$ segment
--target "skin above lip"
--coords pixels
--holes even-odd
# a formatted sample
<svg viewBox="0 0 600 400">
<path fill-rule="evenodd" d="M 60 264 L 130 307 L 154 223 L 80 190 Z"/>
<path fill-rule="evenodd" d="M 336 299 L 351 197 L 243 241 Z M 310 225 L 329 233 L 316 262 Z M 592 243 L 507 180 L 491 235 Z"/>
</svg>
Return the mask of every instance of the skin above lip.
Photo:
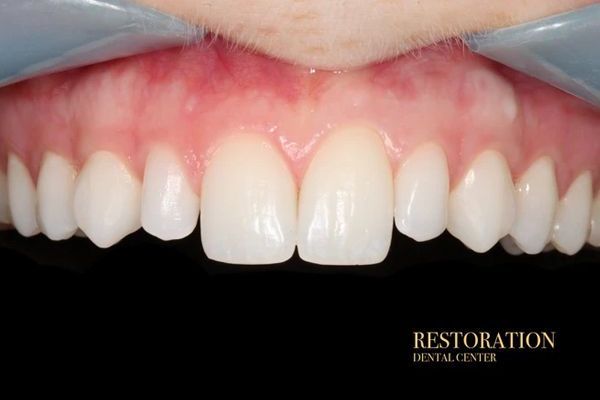
<svg viewBox="0 0 600 400">
<path fill-rule="evenodd" d="M 470 32 L 513 25 L 599 2 L 595 0 L 426 0 L 350 0 L 342 1 L 320 0 L 135 0 L 145 4 L 184 18 L 247 48 L 259 51 L 295 64 L 324 69 L 348 69 L 387 59 L 409 51 Z"/>
</svg>

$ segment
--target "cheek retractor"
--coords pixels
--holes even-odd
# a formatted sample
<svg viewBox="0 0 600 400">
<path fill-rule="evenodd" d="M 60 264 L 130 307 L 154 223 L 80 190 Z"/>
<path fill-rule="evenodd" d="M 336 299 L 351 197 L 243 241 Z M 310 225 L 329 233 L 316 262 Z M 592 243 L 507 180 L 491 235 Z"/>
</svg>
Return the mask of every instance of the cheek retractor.
<svg viewBox="0 0 600 400">
<path fill-rule="evenodd" d="M 192 26 L 174 17 L 147 7 L 143 7 L 126 0 L 0 0 L 0 87 L 37 76 L 150 51 L 189 44 L 201 39 L 203 35 L 202 30 Z"/>
<path fill-rule="evenodd" d="M 470 35 L 464 39 L 471 50 L 557 87 L 600 108 L 600 3 L 580 9 L 512 27 Z"/>
</svg>

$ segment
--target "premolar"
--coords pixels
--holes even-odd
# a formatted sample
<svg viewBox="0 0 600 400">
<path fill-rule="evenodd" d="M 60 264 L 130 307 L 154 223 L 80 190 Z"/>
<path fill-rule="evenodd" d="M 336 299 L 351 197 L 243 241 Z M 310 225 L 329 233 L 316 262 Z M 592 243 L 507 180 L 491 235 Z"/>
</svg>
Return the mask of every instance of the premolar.
<svg viewBox="0 0 600 400">
<path fill-rule="evenodd" d="M 390 246 L 393 223 L 393 182 L 391 168 L 380 138 L 376 133 L 368 129 L 354 127 L 340 130 L 331 134 L 317 151 L 305 174 L 300 192 L 298 249 L 300 257 L 306 261 L 321 264 L 348 265 L 373 264 L 380 262 L 386 257 Z"/>
<path fill-rule="evenodd" d="M 10 224 L 11 222 L 10 209 L 9 205 L 8 186 L 7 178 L 4 172 L 0 171 L 0 224 Z"/>
<path fill-rule="evenodd" d="M 572 183 L 567 192 L 560 201 L 558 207 L 554 222 L 552 241 L 556 249 L 565 254 L 573 255 L 581 249 L 587 240 L 590 226 L 591 209 L 593 192 L 592 191 L 592 177 L 590 172 L 586 171 L 578 176 Z"/>
<path fill-rule="evenodd" d="M 39 224 L 43 233 L 53 240 L 62 240 L 70 238 L 78 228 L 75 219 L 73 205 L 73 199 L 75 187 L 75 181 L 77 174 L 75 168 L 64 158 L 54 153 L 48 152 L 44 157 L 38 177 L 37 190 Z"/>
<path fill-rule="evenodd" d="M 8 169 L 7 174 L 9 203 L 12 222 L 15 227 L 20 234 L 27 237 L 32 236 L 40 232 L 37 220 L 37 204 L 36 188 L 27 168 L 21 160 L 15 154 L 10 154 L 8 160 Z"/>
<path fill-rule="evenodd" d="M 521 177 L 515 185 L 516 203 L 516 218 L 511 231 L 511 235 L 523 251 L 529 254 L 535 254 L 540 253 L 548 242 L 552 233 L 553 222 L 558 202 L 558 190 L 555 177 L 553 161 L 548 157 L 544 157 L 537 160 Z"/>
<path fill-rule="evenodd" d="M 592 246 L 600 247 L 600 190 L 596 196 L 592 208 L 592 212 L 590 230 L 590 236 L 588 241 Z"/>
<path fill-rule="evenodd" d="M 212 156 L 204 175 L 201 193 L 201 233 L 203 248 L 208 258 L 218 261 L 241 264 L 268 264 L 284 262 L 292 256 L 295 248 L 297 211 L 297 189 L 292 175 L 282 158 L 272 146 L 258 135 L 244 134 L 231 137 L 225 140 Z"/>
<path fill-rule="evenodd" d="M 485 252 L 492 248 L 500 239 L 509 233 L 515 217 L 515 199 L 510 170 L 503 156 L 496 151 L 488 150 L 479 155 L 473 162 L 470 168 L 459 183 L 451 192 L 449 202 L 448 230 L 468 247 L 477 252 Z"/>
<path fill-rule="evenodd" d="M 74 209 L 76 221 L 83 232 L 98 246 L 103 248 L 111 246 L 140 227 L 140 207 L 141 185 L 137 179 L 117 156 L 107 151 L 99 151 L 90 156 L 77 179 L 74 197 Z"/>
</svg>

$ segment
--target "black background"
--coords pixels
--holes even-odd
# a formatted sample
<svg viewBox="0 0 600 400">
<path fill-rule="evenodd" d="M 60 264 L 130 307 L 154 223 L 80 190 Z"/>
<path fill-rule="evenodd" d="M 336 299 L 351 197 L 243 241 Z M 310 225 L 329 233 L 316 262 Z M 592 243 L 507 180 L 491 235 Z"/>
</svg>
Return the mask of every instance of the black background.
<svg viewBox="0 0 600 400">
<path fill-rule="evenodd" d="M 205 259 L 197 232 L 178 242 L 162 242 L 140 232 L 107 250 L 99 250 L 84 238 L 55 243 L 41 237 L 24 239 L 14 232 L 0 232 L 1 281 L 3 297 L 4 331 L 33 351 L 54 352 L 64 357 L 67 350 L 92 356 L 128 358 L 134 363 L 145 359 L 150 365 L 160 357 L 173 358 L 170 366 L 179 365 L 175 358 L 186 359 L 189 363 L 245 372 L 263 371 L 262 364 L 283 373 L 291 366 L 306 365 L 307 378 L 342 371 L 377 374 L 383 381 L 406 369 L 419 373 L 453 373 L 457 372 L 538 374 L 557 377 L 545 383 L 552 386 L 566 372 L 589 375 L 596 371 L 591 366 L 597 354 L 594 335 L 597 318 L 599 251 L 587 248 L 572 258 L 554 252 L 533 256 L 509 256 L 498 246 L 486 254 L 474 254 L 449 235 L 419 245 L 395 232 L 389 256 L 382 265 L 355 267 L 326 267 L 306 264 L 296 256 L 286 264 L 269 266 L 230 266 Z M 557 331 L 557 350 L 548 352 L 507 351 L 498 354 L 497 364 L 416 364 L 412 362 L 412 332 L 416 330 L 454 330 L 536 330 Z"/>
</svg>

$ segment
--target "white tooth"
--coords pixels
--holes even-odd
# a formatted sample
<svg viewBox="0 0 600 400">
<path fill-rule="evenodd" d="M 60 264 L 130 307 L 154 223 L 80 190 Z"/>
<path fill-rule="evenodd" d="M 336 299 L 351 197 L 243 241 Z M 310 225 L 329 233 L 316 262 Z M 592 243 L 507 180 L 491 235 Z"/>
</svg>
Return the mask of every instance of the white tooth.
<svg viewBox="0 0 600 400">
<path fill-rule="evenodd" d="M 508 234 L 515 218 L 515 196 L 509 168 L 503 156 L 496 151 L 489 150 L 482 153 L 476 158 L 467 172 L 450 194 L 449 203 L 448 228 L 449 232 L 460 240 L 468 247 L 477 252 L 485 252 L 494 246 L 498 240 Z"/>
<path fill-rule="evenodd" d="M 554 223 L 552 242 L 555 248 L 559 251 L 568 255 L 572 255 L 579 251 L 583 246 L 587 239 L 589 231 L 592 201 L 592 177 L 590 172 L 586 171 L 577 177 L 559 203 Z"/>
<path fill-rule="evenodd" d="M 402 165 L 399 169 L 395 179 L 395 222 L 399 231 L 417 241 L 424 241 L 432 239 L 440 235 L 446 229 L 449 180 L 447 161 L 445 153 L 439 145 L 432 143 L 428 143 L 417 148 Z"/>
<path fill-rule="evenodd" d="M 62 240 L 70 238 L 77 230 L 77 226 L 73 210 L 73 197 L 75 188 L 76 170 L 66 159 L 54 153 L 46 153 L 42 163 L 38 178 L 37 191 L 39 224 L 43 233 L 53 240 Z"/>
<path fill-rule="evenodd" d="M 203 177 L 201 196 L 201 237 L 204 250 L 208 258 L 223 262 L 241 264 L 270 264 L 284 262 L 293 255 L 295 244 L 297 204 L 297 189 L 292 175 L 284 161 L 275 149 L 258 135 L 245 134 L 228 138 L 213 155 Z"/>
<path fill-rule="evenodd" d="M 380 263 L 386 256 L 389 250 L 393 225 L 393 181 L 391 168 L 382 142 L 376 133 L 370 130 L 356 127 L 344 129 L 333 133 L 322 143 L 307 170 L 300 190 L 298 251 L 301 258 L 311 263 L 341 265 L 362 265 Z"/>
<path fill-rule="evenodd" d="M 169 240 L 180 239 L 192 233 L 196 226 L 200 209 L 200 198 L 193 190 L 177 157 L 170 149 L 162 146 L 157 146 L 147 156 L 143 185 L 141 209 L 141 220 L 143 228 L 149 233 L 163 240 Z"/>
<path fill-rule="evenodd" d="M 0 224 L 10 224 L 11 222 L 9 202 L 8 193 L 8 184 L 6 174 L 2 171 L 0 171 Z"/>
<path fill-rule="evenodd" d="M 595 198 L 592 208 L 591 225 L 590 236 L 588 242 L 590 244 L 593 246 L 600 247 L 600 190 Z"/>
<path fill-rule="evenodd" d="M 532 254 L 540 253 L 548 242 L 552 233 L 553 222 L 558 202 L 558 190 L 555 177 L 553 161 L 548 157 L 543 157 L 534 162 L 515 185 L 516 205 L 516 218 L 511 230 L 511 235 L 525 253 Z"/>
<path fill-rule="evenodd" d="M 116 243 L 129 234 L 140 228 L 140 208 L 141 186 L 136 177 L 132 175 L 124 163 L 115 155 L 106 151 L 98 151 L 89 158 L 77 178 L 74 199 L 74 208 L 77 224 L 93 243 L 102 248 L 108 247 Z"/>
<path fill-rule="evenodd" d="M 506 236 L 500 240 L 500 243 L 503 248 L 507 253 L 511 255 L 516 256 L 523 254 L 524 252 L 515 241 L 511 236 L 508 235 Z"/>
<path fill-rule="evenodd" d="M 10 154 L 8 160 L 8 165 L 7 174 L 9 203 L 13 225 L 21 235 L 29 237 L 34 235 L 40 232 L 37 220 L 36 204 L 37 200 L 35 186 L 27 168 L 19 158 L 15 154 Z"/>
</svg>

